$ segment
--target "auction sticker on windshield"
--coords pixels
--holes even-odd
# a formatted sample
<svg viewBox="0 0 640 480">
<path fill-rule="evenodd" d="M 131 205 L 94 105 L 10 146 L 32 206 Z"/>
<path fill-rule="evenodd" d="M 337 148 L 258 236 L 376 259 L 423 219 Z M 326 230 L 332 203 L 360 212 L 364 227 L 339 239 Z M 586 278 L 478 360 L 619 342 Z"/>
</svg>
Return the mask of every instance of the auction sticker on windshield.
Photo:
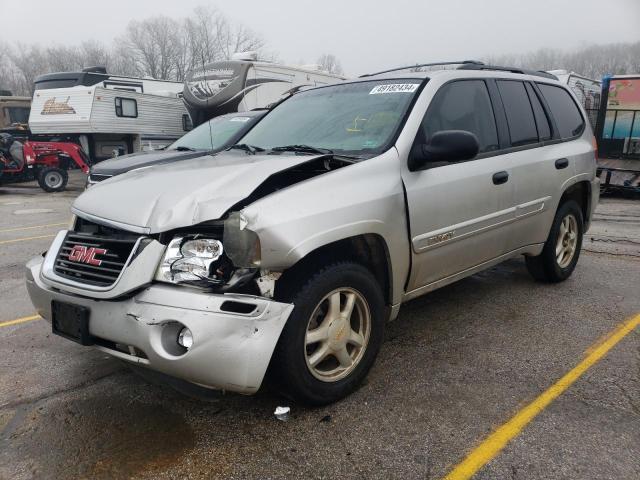
<svg viewBox="0 0 640 480">
<path fill-rule="evenodd" d="M 373 88 L 369 93 L 370 94 L 398 93 L 410 93 L 415 91 L 420 84 L 382 84 L 384 85 L 379 85 Z"/>
</svg>

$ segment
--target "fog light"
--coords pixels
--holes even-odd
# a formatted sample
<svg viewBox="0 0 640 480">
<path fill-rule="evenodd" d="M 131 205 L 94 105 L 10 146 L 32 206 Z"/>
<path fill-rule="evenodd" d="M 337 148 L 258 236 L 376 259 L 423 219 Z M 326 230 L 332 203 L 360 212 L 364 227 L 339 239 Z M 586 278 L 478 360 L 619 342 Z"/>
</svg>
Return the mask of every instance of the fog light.
<svg viewBox="0 0 640 480">
<path fill-rule="evenodd" d="M 187 327 L 183 327 L 179 332 L 177 341 L 179 345 L 187 349 L 187 350 L 191 348 L 193 344 L 193 336 L 191 331 Z"/>
</svg>

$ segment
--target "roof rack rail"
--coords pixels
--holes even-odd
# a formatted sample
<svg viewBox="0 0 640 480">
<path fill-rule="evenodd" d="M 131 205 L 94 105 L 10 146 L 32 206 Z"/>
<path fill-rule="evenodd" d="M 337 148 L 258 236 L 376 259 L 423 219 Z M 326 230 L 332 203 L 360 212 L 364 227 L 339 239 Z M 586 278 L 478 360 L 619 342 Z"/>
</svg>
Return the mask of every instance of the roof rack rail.
<svg viewBox="0 0 640 480">
<path fill-rule="evenodd" d="M 520 74 L 523 74 L 543 77 L 555 80 L 559 80 L 556 76 L 548 72 L 531 70 L 523 69 L 515 67 L 498 66 L 492 65 L 488 65 L 481 63 L 467 63 L 462 65 L 457 69 L 464 70 L 485 70 L 502 71 Z"/>
<path fill-rule="evenodd" d="M 430 67 L 435 66 L 458 65 L 484 65 L 483 63 L 475 60 L 466 60 L 462 61 L 441 62 L 418 64 L 412 65 L 390 69 L 373 73 L 364 74 L 359 76 L 360 78 L 378 75 L 402 70 L 406 70 L 414 68 Z"/>
</svg>

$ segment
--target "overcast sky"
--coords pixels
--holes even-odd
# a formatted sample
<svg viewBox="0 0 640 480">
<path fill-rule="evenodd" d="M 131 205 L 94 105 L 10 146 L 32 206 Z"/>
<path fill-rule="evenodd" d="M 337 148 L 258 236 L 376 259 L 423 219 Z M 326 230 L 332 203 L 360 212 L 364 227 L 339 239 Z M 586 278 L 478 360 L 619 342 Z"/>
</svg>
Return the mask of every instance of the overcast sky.
<svg viewBox="0 0 640 480">
<path fill-rule="evenodd" d="M 198 5 L 215 5 L 233 20 L 243 23 L 264 37 L 269 50 L 276 52 L 285 63 L 314 63 L 321 53 L 334 53 L 340 60 L 347 73 L 352 75 L 409 63 L 477 58 L 484 55 L 526 52 L 545 47 L 572 49 L 586 44 L 640 41 L 640 0 L 377 0 L 241 0 L 175 0 L 171 1 L 155 0 L 0 0 L 0 40 L 31 42 L 43 44 L 73 44 L 89 39 L 95 39 L 108 43 L 121 33 L 129 20 L 161 14 L 177 18 L 188 15 Z"/>
</svg>

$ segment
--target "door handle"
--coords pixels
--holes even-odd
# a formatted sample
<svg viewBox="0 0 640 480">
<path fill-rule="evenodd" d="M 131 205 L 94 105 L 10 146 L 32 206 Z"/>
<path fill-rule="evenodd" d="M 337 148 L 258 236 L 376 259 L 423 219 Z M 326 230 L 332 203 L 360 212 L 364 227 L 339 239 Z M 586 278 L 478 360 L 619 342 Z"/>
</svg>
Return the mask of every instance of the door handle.
<svg viewBox="0 0 640 480">
<path fill-rule="evenodd" d="M 569 160 L 566 158 L 562 158 L 555 161 L 555 168 L 559 170 L 568 167 L 569 163 Z"/>
<path fill-rule="evenodd" d="M 501 171 L 494 174 L 493 175 L 492 179 L 494 184 L 497 185 L 506 183 L 508 181 L 509 175 L 507 171 Z"/>
</svg>

